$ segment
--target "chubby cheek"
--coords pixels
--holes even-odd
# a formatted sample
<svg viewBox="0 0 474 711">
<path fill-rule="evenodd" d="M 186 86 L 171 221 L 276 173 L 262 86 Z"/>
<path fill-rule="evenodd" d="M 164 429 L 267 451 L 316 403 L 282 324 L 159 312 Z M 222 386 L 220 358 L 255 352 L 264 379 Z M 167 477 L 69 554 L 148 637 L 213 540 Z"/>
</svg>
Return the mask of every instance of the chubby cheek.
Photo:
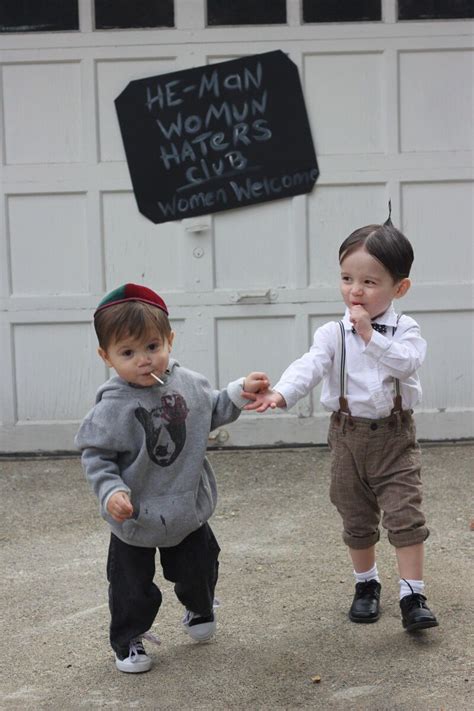
<svg viewBox="0 0 474 711">
<path fill-rule="evenodd" d="M 350 290 L 347 285 L 342 285 L 340 288 L 340 292 L 343 298 L 344 302 L 348 303 L 347 302 L 349 298 Z"/>
</svg>

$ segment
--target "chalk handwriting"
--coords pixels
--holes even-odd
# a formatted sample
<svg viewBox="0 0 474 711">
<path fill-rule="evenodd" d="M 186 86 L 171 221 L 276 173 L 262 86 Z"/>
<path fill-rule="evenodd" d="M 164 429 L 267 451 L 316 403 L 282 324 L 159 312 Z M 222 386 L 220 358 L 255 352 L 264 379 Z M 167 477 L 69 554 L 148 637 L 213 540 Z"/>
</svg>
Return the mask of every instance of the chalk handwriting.
<svg viewBox="0 0 474 711">
<path fill-rule="evenodd" d="M 224 101 L 220 105 L 210 104 L 203 118 L 195 113 L 184 118 L 180 111 L 175 118 L 166 125 L 163 119 L 157 117 L 156 122 L 165 138 L 170 140 L 174 137 L 180 137 L 184 134 L 193 134 L 203 129 L 207 129 L 214 123 L 220 125 L 223 119 L 226 127 L 231 127 L 235 121 L 240 122 L 247 118 L 248 115 L 255 116 L 259 114 L 265 114 L 267 107 L 267 101 L 268 95 L 265 90 L 259 99 L 254 98 L 250 101 L 246 101 L 239 107 L 237 104 Z"/>
<path fill-rule="evenodd" d="M 180 219 L 194 213 L 205 213 L 309 191 L 319 175 L 307 123 L 296 68 L 281 51 L 264 55 L 227 62 L 137 82 L 134 96 L 141 110 L 140 118 L 129 132 L 134 142 L 130 154 L 139 167 L 142 185 L 148 180 L 147 190 L 155 187 L 150 185 L 152 174 L 156 179 L 156 197 L 143 199 L 143 205 L 152 203 L 154 222 Z M 139 163 L 141 144 L 147 153 L 146 159 Z M 296 128 L 301 117 L 301 136 Z"/>
<path fill-rule="evenodd" d="M 180 93 L 190 94 L 195 92 L 200 99 L 207 94 L 212 94 L 215 98 L 219 98 L 221 94 L 221 86 L 227 90 L 244 92 L 248 92 L 252 87 L 261 88 L 263 71 L 261 62 L 257 62 L 254 73 L 247 66 L 240 72 L 225 75 L 221 77 L 217 69 L 213 69 L 209 74 L 204 73 L 198 86 L 193 84 L 179 87 L 183 84 L 183 80 L 173 80 L 165 83 L 163 88 L 161 83 L 157 82 L 153 93 L 152 87 L 146 85 L 146 106 L 151 111 L 156 103 L 162 109 L 177 106 L 185 102 Z"/>
<path fill-rule="evenodd" d="M 197 208 L 214 208 L 217 204 L 226 205 L 229 200 L 229 195 L 240 203 L 246 204 L 256 199 L 277 197 L 284 190 L 294 189 L 301 186 L 310 187 L 318 177 L 317 167 L 310 170 L 297 172 L 280 176 L 266 176 L 256 180 L 250 177 L 245 177 L 241 183 L 236 179 L 230 179 L 225 187 L 220 187 L 216 190 L 194 192 L 188 196 L 181 195 L 180 197 L 174 195 L 170 202 L 158 201 L 158 206 L 164 218 L 176 219 Z M 235 177 L 231 174 L 225 174 L 225 177 Z M 188 188 L 192 186 L 184 186 Z"/>
<path fill-rule="evenodd" d="M 236 72 L 223 72 L 214 67 L 203 74 L 197 83 L 186 82 L 179 79 L 163 82 L 158 81 L 145 86 L 147 109 L 154 117 L 162 138 L 159 147 L 160 160 L 167 171 L 184 166 L 183 185 L 177 188 L 178 192 L 194 185 L 206 183 L 220 177 L 233 175 L 250 167 L 248 158 L 243 153 L 246 147 L 259 142 L 269 141 L 273 134 L 266 115 L 268 105 L 268 91 L 262 88 L 263 76 L 262 62 L 258 61 L 253 69 L 246 67 Z M 223 91 L 244 95 L 242 100 L 219 100 Z M 192 113 L 186 112 L 186 101 L 189 96 L 194 97 Z"/>
<path fill-rule="evenodd" d="M 248 145 L 253 141 L 265 141 L 270 139 L 272 134 L 264 119 L 258 119 L 250 126 L 242 122 L 234 126 L 231 135 L 223 132 L 206 132 L 190 140 L 186 139 L 178 144 L 174 142 L 160 145 L 160 158 L 166 170 L 173 166 L 177 166 L 188 161 L 195 161 L 202 157 L 206 157 L 210 151 L 225 151 L 231 146 L 236 149 L 241 144 Z"/>
</svg>

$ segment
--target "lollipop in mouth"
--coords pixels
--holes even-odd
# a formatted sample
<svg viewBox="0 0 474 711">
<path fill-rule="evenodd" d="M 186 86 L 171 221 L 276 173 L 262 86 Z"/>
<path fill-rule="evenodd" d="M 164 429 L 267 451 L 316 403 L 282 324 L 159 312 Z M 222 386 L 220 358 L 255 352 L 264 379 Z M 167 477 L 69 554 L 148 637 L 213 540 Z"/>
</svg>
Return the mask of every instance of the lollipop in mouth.
<svg viewBox="0 0 474 711">
<path fill-rule="evenodd" d="M 162 385 L 164 385 L 164 381 L 161 379 L 156 375 L 152 372 L 149 374 L 158 382 Z"/>
</svg>

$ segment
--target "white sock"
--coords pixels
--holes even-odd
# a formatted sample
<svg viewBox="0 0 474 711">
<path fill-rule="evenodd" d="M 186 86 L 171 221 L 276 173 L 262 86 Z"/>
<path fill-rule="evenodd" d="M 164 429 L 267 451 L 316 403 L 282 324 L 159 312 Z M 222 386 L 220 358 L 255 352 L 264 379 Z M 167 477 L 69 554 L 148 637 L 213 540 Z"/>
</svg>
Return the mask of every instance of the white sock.
<svg viewBox="0 0 474 711">
<path fill-rule="evenodd" d="M 380 583 L 376 562 L 373 567 L 369 571 L 359 573 L 354 570 L 353 572 L 357 583 L 364 582 L 370 580 L 375 580 Z"/>
<path fill-rule="evenodd" d="M 425 585 L 423 580 L 400 579 L 400 599 L 408 595 L 415 593 L 423 594 Z"/>
</svg>

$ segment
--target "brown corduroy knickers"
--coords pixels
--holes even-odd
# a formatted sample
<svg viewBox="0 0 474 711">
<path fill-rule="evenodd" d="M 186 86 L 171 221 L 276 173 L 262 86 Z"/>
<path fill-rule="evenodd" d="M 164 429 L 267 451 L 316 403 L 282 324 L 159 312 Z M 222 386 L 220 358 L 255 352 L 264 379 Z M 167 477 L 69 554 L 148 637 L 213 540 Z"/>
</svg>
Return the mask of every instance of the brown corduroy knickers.
<svg viewBox="0 0 474 711">
<path fill-rule="evenodd" d="M 331 451 L 331 475 L 330 498 L 343 518 L 343 541 L 353 549 L 368 549 L 380 539 L 379 524 L 382 516 L 382 526 L 387 529 L 390 543 L 396 547 L 405 547 L 423 542 L 429 534 L 421 507 L 422 496 L 420 471 L 421 455 L 416 436 L 415 424 L 411 412 L 406 411 L 378 420 L 372 420 L 333 413 L 330 424 L 328 440 Z"/>
</svg>

